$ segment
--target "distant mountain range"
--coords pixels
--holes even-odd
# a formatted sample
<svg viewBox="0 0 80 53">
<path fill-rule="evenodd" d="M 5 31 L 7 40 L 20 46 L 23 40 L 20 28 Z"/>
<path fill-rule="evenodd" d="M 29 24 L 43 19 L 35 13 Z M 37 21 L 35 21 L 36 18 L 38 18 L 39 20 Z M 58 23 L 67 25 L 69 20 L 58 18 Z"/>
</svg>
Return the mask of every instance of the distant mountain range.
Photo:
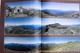
<svg viewBox="0 0 80 53">
<path fill-rule="evenodd" d="M 20 27 L 25 29 L 36 30 L 40 30 L 42 26 L 40 25 L 23 25 L 11 26 L 7 25 L 9 26 L 4 26 L 7 27 Z"/>
<path fill-rule="evenodd" d="M 36 30 L 40 30 L 41 28 L 41 26 L 39 25 L 20 25 L 22 26 L 18 26 L 16 27 L 21 27 L 25 29 Z"/>
<path fill-rule="evenodd" d="M 80 27 L 80 24 L 77 24 L 73 25 L 68 25 L 71 26 L 75 26 Z"/>
<path fill-rule="evenodd" d="M 70 11 L 57 10 L 52 10 L 44 9 L 46 10 L 41 10 L 41 16 L 45 18 L 45 17 L 50 18 L 48 17 L 57 18 L 80 18 L 80 12 L 78 11 L 74 11 L 70 10 L 72 11 L 68 10 Z"/>
<path fill-rule="evenodd" d="M 76 11 L 68 11 L 56 10 L 48 10 L 46 9 L 41 11 L 47 13 L 58 16 L 62 16 L 67 14 L 75 12 Z"/>
</svg>

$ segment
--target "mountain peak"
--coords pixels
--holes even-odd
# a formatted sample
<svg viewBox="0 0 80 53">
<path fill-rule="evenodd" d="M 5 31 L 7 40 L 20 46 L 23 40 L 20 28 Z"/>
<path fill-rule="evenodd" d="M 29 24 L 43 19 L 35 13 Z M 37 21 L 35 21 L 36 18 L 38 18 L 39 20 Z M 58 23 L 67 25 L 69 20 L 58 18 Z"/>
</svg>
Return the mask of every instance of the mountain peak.
<svg viewBox="0 0 80 53">
<path fill-rule="evenodd" d="M 58 23 L 53 23 L 55 24 L 50 24 L 47 26 L 53 26 L 56 27 L 61 25 Z"/>
</svg>

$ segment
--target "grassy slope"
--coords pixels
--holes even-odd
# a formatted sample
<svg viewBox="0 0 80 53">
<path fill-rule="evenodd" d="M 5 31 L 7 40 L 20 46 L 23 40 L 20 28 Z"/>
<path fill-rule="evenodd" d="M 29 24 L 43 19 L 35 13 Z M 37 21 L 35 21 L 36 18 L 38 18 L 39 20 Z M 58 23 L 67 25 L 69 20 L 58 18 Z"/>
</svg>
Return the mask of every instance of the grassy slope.
<svg viewBox="0 0 80 53">
<path fill-rule="evenodd" d="M 54 48 L 52 48 L 48 50 L 42 51 L 45 52 L 60 52 L 73 51 L 80 51 L 80 42 L 69 42 L 71 43 L 66 43 L 61 45 Z"/>
<path fill-rule="evenodd" d="M 67 43 L 61 46 L 59 46 L 51 50 L 52 51 L 60 51 L 58 52 L 67 51 L 80 51 L 80 42 L 70 42 L 72 43 Z"/>
</svg>

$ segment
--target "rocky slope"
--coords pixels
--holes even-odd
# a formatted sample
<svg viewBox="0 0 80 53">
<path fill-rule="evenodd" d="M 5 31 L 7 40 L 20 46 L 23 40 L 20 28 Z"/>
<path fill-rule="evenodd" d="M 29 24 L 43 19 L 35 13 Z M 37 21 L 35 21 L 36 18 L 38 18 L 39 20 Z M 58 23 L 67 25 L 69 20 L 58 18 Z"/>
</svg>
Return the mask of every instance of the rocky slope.
<svg viewBox="0 0 80 53">
<path fill-rule="evenodd" d="M 63 16 L 63 17 L 70 18 L 80 18 L 80 12 L 75 12 L 68 14 Z"/>
<path fill-rule="evenodd" d="M 17 26 L 8 26 L 10 27 L 5 27 L 4 33 L 5 35 L 8 34 L 6 35 L 11 34 L 21 34 L 34 35 L 35 34 L 36 35 L 40 33 L 40 30 L 38 30 L 26 28 L 21 27 Z"/>
<path fill-rule="evenodd" d="M 80 18 L 80 12 L 73 12 L 65 15 L 59 16 L 53 15 L 49 13 L 41 12 L 41 17 L 46 18 Z"/>
<path fill-rule="evenodd" d="M 11 7 L 7 5 L 5 6 L 6 12 L 5 14 L 7 15 L 4 17 L 8 18 L 19 17 L 41 17 L 41 11 L 38 9 L 31 9 L 33 8 L 26 9 L 22 7 L 23 12 L 18 12 L 14 13 L 15 6 L 14 8 L 11 8 Z M 17 9 L 17 8 L 16 7 L 16 9 Z M 8 11 L 8 12 L 7 13 L 7 11 Z"/>
<path fill-rule="evenodd" d="M 42 34 L 45 35 L 80 35 L 80 27 L 78 26 L 71 26 L 61 25 L 57 23 L 54 24 L 46 25 L 46 27 L 42 29 Z"/>
</svg>

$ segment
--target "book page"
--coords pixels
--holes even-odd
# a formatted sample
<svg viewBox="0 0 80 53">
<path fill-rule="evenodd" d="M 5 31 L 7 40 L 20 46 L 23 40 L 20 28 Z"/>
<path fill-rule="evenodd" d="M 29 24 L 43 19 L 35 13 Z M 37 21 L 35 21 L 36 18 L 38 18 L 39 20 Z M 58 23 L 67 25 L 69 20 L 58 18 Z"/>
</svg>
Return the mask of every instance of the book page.
<svg viewBox="0 0 80 53">
<path fill-rule="evenodd" d="M 45 1 L 41 3 L 41 8 L 42 6 L 41 12 L 41 16 L 42 20 L 41 18 L 43 28 L 42 28 L 41 32 L 42 30 L 41 46 L 42 44 L 41 48 L 42 46 L 41 51 L 43 53 L 73 53 L 80 52 L 80 44 L 79 46 L 80 42 L 80 5 L 79 7 L 80 4 L 78 3 L 69 3 L 55 2 L 48 2 L 50 1 L 47 2 Z"/>
<path fill-rule="evenodd" d="M 32 0 L 34 1 L 30 0 L 32 1 L 27 1 L 13 2 L 9 2 L 5 3 L 5 11 L 4 26 L 4 52 L 7 53 L 40 53 L 40 49 L 39 51 L 41 40 L 41 36 L 40 38 L 41 34 L 41 17 L 40 19 L 41 15 L 41 10 L 40 12 L 41 8 L 41 2 L 37 0 Z"/>
</svg>

